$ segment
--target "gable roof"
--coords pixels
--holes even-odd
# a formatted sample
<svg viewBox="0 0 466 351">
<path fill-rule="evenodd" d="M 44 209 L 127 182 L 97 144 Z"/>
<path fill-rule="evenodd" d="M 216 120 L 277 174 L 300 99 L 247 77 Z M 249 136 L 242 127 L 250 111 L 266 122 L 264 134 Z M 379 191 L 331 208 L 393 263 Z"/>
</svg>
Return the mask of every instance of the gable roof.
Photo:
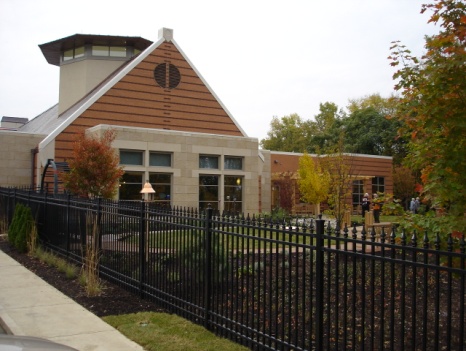
<svg viewBox="0 0 466 351">
<path fill-rule="evenodd" d="M 53 65 L 60 66 L 60 59 L 62 52 L 75 47 L 83 46 L 90 43 L 94 45 L 123 46 L 131 46 L 141 51 L 142 51 L 152 44 L 152 42 L 140 37 L 127 37 L 104 35 L 75 34 L 75 35 L 70 36 L 47 43 L 38 45 L 42 52 L 48 63 Z"/>
<path fill-rule="evenodd" d="M 82 114 L 96 102 L 100 98 L 119 82 L 132 70 L 143 61 L 156 49 L 164 42 L 171 42 L 190 66 L 190 68 L 194 71 L 210 93 L 222 108 L 243 136 L 248 136 L 217 96 L 199 72 L 178 45 L 173 38 L 173 31 L 170 29 L 162 28 L 159 32 L 159 40 L 150 45 L 147 49 L 123 65 L 98 86 L 77 103 L 59 116 L 56 116 L 56 120 L 46 128 L 54 128 L 49 131 L 48 135 L 39 145 L 39 149 L 43 149 L 78 118 Z M 45 115 L 44 117 L 38 119 L 45 119 Z"/>
</svg>

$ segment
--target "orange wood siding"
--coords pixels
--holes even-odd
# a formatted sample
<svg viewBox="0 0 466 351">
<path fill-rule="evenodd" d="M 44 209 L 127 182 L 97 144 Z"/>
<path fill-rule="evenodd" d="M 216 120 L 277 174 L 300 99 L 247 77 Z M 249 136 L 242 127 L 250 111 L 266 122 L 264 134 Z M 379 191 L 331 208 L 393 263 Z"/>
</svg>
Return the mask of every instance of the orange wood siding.
<svg viewBox="0 0 466 351">
<path fill-rule="evenodd" d="M 380 177 L 384 177 L 385 192 L 393 194 L 393 184 L 392 159 L 388 158 L 379 158 L 376 156 L 369 156 L 371 155 L 361 156 L 356 155 L 345 157 L 351 166 L 351 174 L 358 176 Z M 299 161 L 300 155 L 273 153 L 272 151 L 271 156 L 271 174 L 290 173 L 297 172 L 299 168 Z M 363 183 L 365 192 L 372 193 L 372 179 L 364 179 Z M 300 201 L 297 198 L 297 203 Z"/>
<path fill-rule="evenodd" d="M 101 124 L 195 132 L 235 136 L 244 136 L 222 107 L 173 44 L 167 42 L 162 44 L 133 69 L 71 124 L 56 139 L 56 160 L 62 160 L 71 157 L 71 148 L 76 132 Z M 160 63 L 170 63 L 176 66 L 181 74 L 181 83 L 174 89 L 161 88 L 154 80 L 154 68 Z"/>
</svg>

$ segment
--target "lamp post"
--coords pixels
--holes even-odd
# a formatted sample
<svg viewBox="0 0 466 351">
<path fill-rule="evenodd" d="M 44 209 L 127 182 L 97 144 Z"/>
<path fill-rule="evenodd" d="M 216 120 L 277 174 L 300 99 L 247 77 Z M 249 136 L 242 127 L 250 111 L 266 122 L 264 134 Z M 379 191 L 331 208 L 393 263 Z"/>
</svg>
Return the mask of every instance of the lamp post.
<svg viewBox="0 0 466 351">
<path fill-rule="evenodd" d="M 145 235 L 145 244 L 146 258 L 146 262 L 148 261 L 149 243 L 149 221 L 148 204 L 152 199 L 155 192 L 150 182 L 146 181 L 141 191 L 139 192 L 141 193 L 143 197 L 143 201 L 145 202 L 145 213 L 146 219 L 145 217 L 146 222 Z"/>
</svg>

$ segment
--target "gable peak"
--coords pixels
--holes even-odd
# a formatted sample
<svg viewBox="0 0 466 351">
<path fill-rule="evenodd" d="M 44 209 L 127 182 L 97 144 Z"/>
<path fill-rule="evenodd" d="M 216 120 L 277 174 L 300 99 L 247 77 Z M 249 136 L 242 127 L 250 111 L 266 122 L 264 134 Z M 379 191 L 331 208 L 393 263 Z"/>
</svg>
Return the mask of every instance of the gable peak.
<svg viewBox="0 0 466 351">
<path fill-rule="evenodd" d="M 160 28 L 158 34 L 158 39 L 162 39 L 162 38 L 166 40 L 167 41 L 172 41 L 173 39 L 173 29 L 165 28 Z"/>
</svg>

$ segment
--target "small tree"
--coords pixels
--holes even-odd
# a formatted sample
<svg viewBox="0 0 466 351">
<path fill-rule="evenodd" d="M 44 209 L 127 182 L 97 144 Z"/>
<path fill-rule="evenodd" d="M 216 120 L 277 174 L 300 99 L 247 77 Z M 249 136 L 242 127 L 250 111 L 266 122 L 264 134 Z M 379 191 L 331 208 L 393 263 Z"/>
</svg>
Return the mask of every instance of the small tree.
<svg viewBox="0 0 466 351">
<path fill-rule="evenodd" d="M 320 167 L 319 163 L 315 163 L 311 156 L 306 153 L 299 159 L 299 179 L 298 181 L 301 197 L 306 203 L 314 204 L 316 214 L 320 214 L 320 203 L 326 200 L 328 196 L 330 185 L 330 175 Z"/>
<path fill-rule="evenodd" d="M 111 145 L 116 136 L 116 132 L 110 129 L 105 131 L 100 137 L 96 137 L 83 133 L 79 133 L 73 146 L 73 158 L 69 160 L 70 172 L 61 174 L 66 189 L 79 196 L 95 198 L 98 197 L 111 198 L 115 195 L 118 188 L 118 183 L 120 178 L 124 173 L 123 168 L 119 166 L 119 158 Z M 89 211 L 86 216 L 86 237 L 90 235 L 91 239 L 83 250 L 84 261 L 82 275 L 86 283 L 86 289 L 89 296 L 94 296 L 100 293 L 100 284 L 98 274 L 98 263 L 100 258 L 99 235 L 99 220 L 94 212 Z"/>
<path fill-rule="evenodd" d="M 288 214 L 292 213 L 294 202 L 294 184 L 292 178 L 291 180 L 292 175 L 287 173 L 283 174 L 275 174 L 273 177 L 273 183 L 275 188 L 276 186 L 278 193 L 279 197 L 278 198 L 279 202 L 278 204 L 280 209 L 284 210 Z"/>
<path fill-rule="evenodd" d="M 73 158 L 68 161 L 70 168 L 70 172 L 60 174 L 66 189 L 75 195 L 86 197 L 95 197 L 112 198 L 117 192 L 119 180 L 124 173 L 123 169 L 119 164 L 119 157 L 111 145 L 116 136 L 116 131 L 109 129 L 104 132 L 100 138 L 91 136 L 83 132 L 77 135 L 76 139 L 73 145 Z"/>
<path fill-rule="evenodd" d="M 329 150 L 329 154 L 322 158 L 321 163 L 322 169 L 329 174 L 329 190 L 328 203 L 331 209 L 331 213 L 335 216 L 338 225 L 341 227 L 344 217 L 346 211 L 349 210 L 348 200 L 351 196 L 352 183 L 354 179 L 352 175 L 352 165 L 351 156 L 345 155 L 343 151 L 344 150 L 343 135 L 341 135 L 338 143 L 333 150 Z"/>
</svg>

